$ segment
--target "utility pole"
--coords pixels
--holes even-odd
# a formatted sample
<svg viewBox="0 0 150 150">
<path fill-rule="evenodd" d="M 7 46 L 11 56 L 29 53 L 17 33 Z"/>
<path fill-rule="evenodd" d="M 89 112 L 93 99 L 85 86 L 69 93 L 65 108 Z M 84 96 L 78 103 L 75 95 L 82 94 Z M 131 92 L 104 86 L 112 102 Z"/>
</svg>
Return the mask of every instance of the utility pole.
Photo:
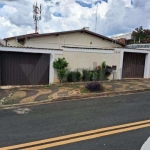
<svg viewBox="0 0 150 150">
<path fill-rule="evenodd" d="M 97 23 L 97 17 L 98 5 L 97 6 L 96 10 L 96 14 L 95 27 L 95 31 L 96 33 Z"/>
<path fill-rule="evenodd" d="M 39 8 L 36 1 L 36 4 L 33 5 L 33 16 L 35 27 L 35 33 L 38 33 L 38 23 L 41 19 L 41 15 L 42 9 L 40 4 L 40 6 Z"/>
</svg>

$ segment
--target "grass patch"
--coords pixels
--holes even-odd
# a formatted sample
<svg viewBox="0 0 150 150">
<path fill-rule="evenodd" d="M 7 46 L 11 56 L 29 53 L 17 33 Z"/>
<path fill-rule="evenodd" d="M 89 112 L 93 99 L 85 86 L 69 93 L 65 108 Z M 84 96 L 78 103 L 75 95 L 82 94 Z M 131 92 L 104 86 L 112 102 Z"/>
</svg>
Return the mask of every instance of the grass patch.
<svg viewBox="0 0 150 150">
<path fill-rule="evenodd" d="M 106 89 L 106 88 L 103 84 L 102 86 L 102 91 L 103 93 Z"/>
<path fill-rule="evenodd" d="M 83 94 L 87 93 L 89 91 L 84 87 L 80 89 L 80 93 Z"/>
<path fill-rule="evenodd" d="M 81 87 L 78 85 L 73 84 L 72 83 L 71 88 L 75 88 L 74 89 Z"/>
<path fill-rule="evenodd" d="M 53 90 L 57 90 L 62 86 L 55 85 L 53 84 L 49 84 L 51 85 L 45 85 L 44 87 L 47 89 Z"/>
<path fill-rule="evenodd" d="M 53 85 L 46 84 L 48 85 L 44 85 L 45 88 L 49 88 Z"/>
</svg>

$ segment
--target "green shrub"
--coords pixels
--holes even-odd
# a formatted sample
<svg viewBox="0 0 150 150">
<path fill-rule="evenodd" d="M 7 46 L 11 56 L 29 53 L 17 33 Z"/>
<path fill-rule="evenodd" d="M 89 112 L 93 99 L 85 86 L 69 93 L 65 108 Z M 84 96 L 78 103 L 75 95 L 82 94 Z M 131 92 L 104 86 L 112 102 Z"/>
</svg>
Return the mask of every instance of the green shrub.
<svg viewBox="0 0 150 150">
<path fill-rule="evenodd" d="M 59 58 L 53 62 L 53 67 L 56 69 L 66 69 L 64 68 L 68 67 L 68 62 L 64 59 L 66 58 Z"/>
<path fill-rule="evenodd" d="M 99 71 L 95 70 L 84 70 L 86 69 L 82 70 L 82 74 L 83 74 L 82 76 L 82 80 L 85 81 L 94 81 L 98 80 Z"/>
<path fill-rule="evenodd" d="M 103 79 L 105 80 L 108 79 L 109 75 L 110 76 L 112 72 L 112 67 L 111 66 L 107 66 L 105 61 L 103 61 L 101 65 L 100 74 L 100 79 L 104 80 Z"/>
<path fill-rule="evenodd" d="M 65 77 L 66 77 L 67 73 L 67 69 L 66 69 L 68 66 L 68 62 L 64 59 L 66 58 L 59 58 L 53 62 L 53 66 L 56 70 L 57 68 L 57 75 L 60 82 L 63 82 Z"/>
<path fill-rule="evenodd" d="M 87 84 L 85 87 L 88 91 L 93 92 L 102 92 L 104 89 L 101 83 L 100 85 L 98 82 L 94 82 Z"/>
<path fill-rule="evenodd" d="M 112 71 L 112 67 L 110 66 L 106 66 L 105 71 L 105 76 L 108 77 L 111 75 Z"/>
<path fill-rule="evenodd" d="M 85 81 L 90 81 L 90 75 L 89 70 L 83 69 L 82 72 L 82 80 Z"/>
<path fill-rule="evenodd" d="M 106 61 L 103 61 L 101 65 L 102 68 L 106 68 Z"/>
<path fill-rule="evenodd" d="M 66 77 L 67 71 L 67 69 L 60 69 L 58 70 L 57 71 L 57 75 L 61 83 L 63 82 L 65 77 Z"/>
<path fill-rule="evenodd" d="M 98 79 L 98 72 L 94 70 L 93 70 L 91 71 L 90 72 L 90 81 L 97 81 Z"/>
<path fill-rule="evenodd" d="M 81 73 L 78 71 L 72 71 L 68 73 L 67 77 L 67 81 L 70 82 L 79 82 L 81 77 Z"/>
</svg>

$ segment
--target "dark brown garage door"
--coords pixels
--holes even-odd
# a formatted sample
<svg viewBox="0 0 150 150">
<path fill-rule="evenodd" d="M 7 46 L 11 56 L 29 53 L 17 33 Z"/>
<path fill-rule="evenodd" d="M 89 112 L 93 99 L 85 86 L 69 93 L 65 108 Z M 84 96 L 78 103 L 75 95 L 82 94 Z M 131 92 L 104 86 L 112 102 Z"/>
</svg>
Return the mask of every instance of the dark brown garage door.
<svg viewBox="0 0 150 150">
<path fill-rule="evenodd" d="M 1 77 L 0 75 L 1 81 L 1 85 L 31 85 L 48 84 L 49 82 L 49 63 L 50 55 L 44 54 L 25 53 L 13 52 L 0 52 L 0 63 Z"/>
<path fill-rule="evenodd" d="M 131 53 L 125 52 L 124 55 L 123 64 L 122 77 L 125 78 L 143 78 L 144 76 L 145 60 L 146 54 L 136 53 Z"/>
</svg>

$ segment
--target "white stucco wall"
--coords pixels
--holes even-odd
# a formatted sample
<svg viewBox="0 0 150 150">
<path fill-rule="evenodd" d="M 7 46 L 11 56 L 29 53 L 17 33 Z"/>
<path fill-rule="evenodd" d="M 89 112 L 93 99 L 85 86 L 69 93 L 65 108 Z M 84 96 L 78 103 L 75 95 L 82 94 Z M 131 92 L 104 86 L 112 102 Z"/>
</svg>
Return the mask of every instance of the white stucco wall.
<svg viewBox="0 0 150 150">
<path fill-rule="evenodd" d="M 77 69 L 81 70 L 86 68 L 89 69 L 93 69 L 94 63 L 98 64 L 96 66 L 102 65 L 100 64 L 105 60 L 107 65 L 112 66 L 112 65 L 117 66 L 117 70 L 119 69 L 120 65 L 120 52 L 117 52 L 111 51 L 111 53 L 100 53 L 92 52 L 94 53 L 88 52 L 79 52 L 65 51 L 64 49 L 63 54 L 64 55 L 60 55 L 56 54 L 55 56 L 55 60 L 56 59 L 64 57 L 67 61 L 69 63 L 68 68 L 73 71 Z M 115 74 L 115 78 L 119 78 L 119 77 L 120 72 L 119 72 Z M 55 70 L 55 80 L 57 83 L 57 74 Z M 112 76 L 109 78 L 112 79 Z"/>
<path fill-rule="evenodd" d="M 127 39 L 131 39 L 131 34 L 133 33 L 128 33 L 124 34 L 118 35 L 112 37 L 112 39 L 117 40 L 123 38 Z"/>
</svg>

